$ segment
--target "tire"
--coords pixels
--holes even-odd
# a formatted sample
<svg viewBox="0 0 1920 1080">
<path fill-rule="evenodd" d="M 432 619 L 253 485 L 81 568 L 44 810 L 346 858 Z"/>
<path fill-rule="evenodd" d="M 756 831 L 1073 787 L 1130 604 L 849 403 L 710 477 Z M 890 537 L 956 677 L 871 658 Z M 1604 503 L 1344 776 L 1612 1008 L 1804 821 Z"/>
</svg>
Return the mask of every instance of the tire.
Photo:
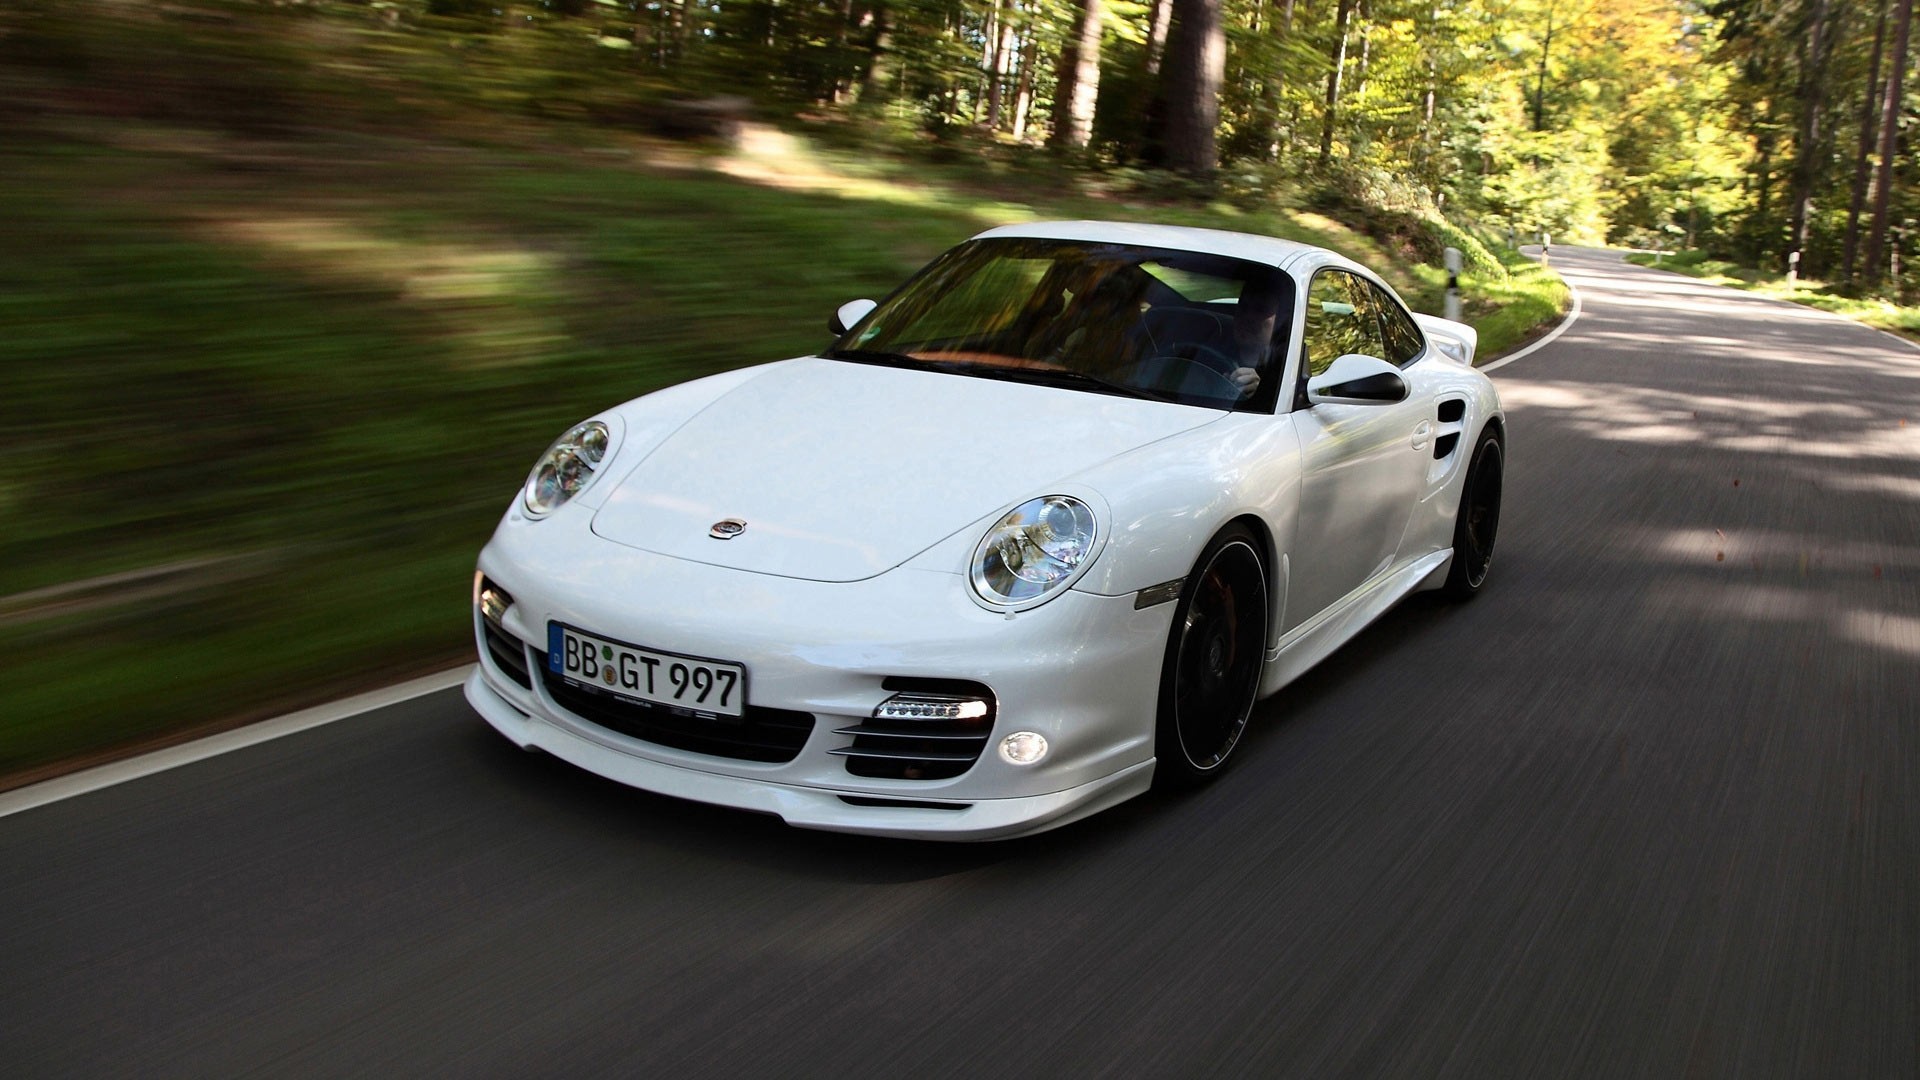
<svg viewBox="0 0 1920 1080">
<path fill-rule="evenodd" d="M 1187 789 L 1209 780 L 1225 769 L 1240 741 L 1258 693 L 1265 652 L 1269 595 L 1261 546 L 1248 528 L 1234 524 L 1215 536 L 1199 557 L 1176 606 L 1163 663 L 1157 716 L 1155 787 Z"/>
<path fill-rule="evenodd" d="M 1492 559 L 1499 521 L 1504 463 L 1503 446 L 1497 435 L 1486 430 L 1481 436 L 1468 466 L 1455 528 L 1452 560 L 1444 591 L 1451 599 L 1463 601 L 1478 595 L 1486 582 Z"/>
</svg>

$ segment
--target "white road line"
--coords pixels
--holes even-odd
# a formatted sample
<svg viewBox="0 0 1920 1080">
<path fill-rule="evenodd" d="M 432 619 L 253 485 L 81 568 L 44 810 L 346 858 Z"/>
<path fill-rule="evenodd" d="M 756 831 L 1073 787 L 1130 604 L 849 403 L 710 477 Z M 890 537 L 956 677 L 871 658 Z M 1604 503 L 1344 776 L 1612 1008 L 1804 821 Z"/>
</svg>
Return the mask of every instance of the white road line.
<svg viewBox="0 0 1920 1080">
<path fill-rule="evenodd" d="M 1571 308 L 1562 323 L 1540 339 L 1513 353 L 1487 364 L 1478 366 L 1477 370 L 1488 373 L 1529 355 L 1551 343 L 1572 327 L 1582 313 L 1582 299 L 1580 290 L 1562 274 L 1562 279 L 1569 289 L 1572 301 Z"/>
<path fill-rule="evenodd" d="M 472 669 L 472 664 L 455 668 L 167 748 L 63 776 L 0 794 L 0 818 L 310 729 L 462 684 Z"/>
</svg>

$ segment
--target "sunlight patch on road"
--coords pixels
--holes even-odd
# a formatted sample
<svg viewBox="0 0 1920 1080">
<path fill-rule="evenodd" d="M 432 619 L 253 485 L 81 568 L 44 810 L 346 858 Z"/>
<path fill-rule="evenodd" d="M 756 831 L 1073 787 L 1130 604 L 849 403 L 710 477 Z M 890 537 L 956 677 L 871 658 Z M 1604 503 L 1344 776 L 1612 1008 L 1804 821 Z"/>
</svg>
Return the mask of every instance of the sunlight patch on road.
<svg viewBox="0 0 1920 1080">
<path fill-rule="evenodd" d="M 1711 395 L 1677 396 L 1669 392 L 1614 385 L 1590 386 L 1514 379 L 1501 384 L 1502 403 L 1510 410 L 1547 409 L 1559 414 L 1557 419 L 1584 435 L 1599 440 L 1663 445 L 1708 444 L 1721 449 L 1796 457 L 1878 459 L 1908 461 L 1920 458 L 1920 425 L 1904 425 L 1879 413 L 1871 404 L 1851 402 L 1768 401 Z"/>
<path fill-rule="evenodd" d="M 1841 631 L 1847 637 L 1855 641 L 1872 646 L 1891 649 L 1920 657 L 1920 619 L 1912 616 L 1869 611 L 1857 611 L 1848 614 L 1841 622 Z"/>
<path fill-rule="evenodd" d="M 1882 495 L 1915 500 L 1920 500 L 1920 477 L 1885 474 L 1831 475 L 1828 470 L 1822 469 L 1812 477 L 1827 489 L 1862 494 Z"/>
<path fill-rule="evenodd" d="M 1805 573 L 1838 573 L 1869 578 L 1890 568 L 1920 568 L 1920 548 L 1855 540 L 1840 541 L 1801 532 L 1766 529 L 1693 527 L 1659 531 L 1645 536 L 1645 545 L 1652 552 L 1685 563 L 1724 563 L 1735 569 L 1790 569 Z"/>
<path fill-rule="evenodd" d="M 1741 318 L 1763 313 L 1764 317 L 1819 322 L 1853 322 L 1843 317 L 1814 308 L 1758 299 L 1739 299 L 1740 294 L 1722 290 L 1688 299 L 1677 298 L 1669 294 L 1641 295 L 1651 290 L 1600 287 L 1583 284 L 1583 288 L 1596 292 L 1605 291 L 1605 305 L 1668 312 Z"/>
</svg>

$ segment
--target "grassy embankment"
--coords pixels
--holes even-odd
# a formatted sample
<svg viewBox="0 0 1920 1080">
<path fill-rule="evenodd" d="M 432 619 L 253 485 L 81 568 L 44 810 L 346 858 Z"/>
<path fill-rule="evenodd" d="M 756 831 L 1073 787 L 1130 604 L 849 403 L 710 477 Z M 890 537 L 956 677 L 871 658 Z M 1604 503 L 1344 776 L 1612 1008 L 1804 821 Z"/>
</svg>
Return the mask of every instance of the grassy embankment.
<svg viewBox="0 0 1920 1080">
<path fill-rule="evenodd" d="M 471 562 L 535 456 L 566 424 L 611 403 L 711 371 L 803 353 L 825 343 L 824 319 L 844 299 L 881 294 L 936 252 L 989 224 L 1050 215 L 1152 219 L 1257 231 L 1328 245 L 1382 268 L 1417 307 L 1437 311 L 1442 274 L 1398 259 L 1340 223 L 1307 214 L 1127 202 L 1004 168 L 929 183 L 911 161 L 824 152 L 766 134 L 733 154 L 694 152 L 617 136 L 490 142 L 413 132 L 404 138 L 343 133 L 273 143 L 97 118 L 32 126 L 0 141 L 0 363 L 8 388 L 0 407 L 0 651 L 0 778 L 212 721 L 276 711 L 456 660 L 469 650 L 467 608 Z M 1509 276 L 1466 282 L 1487 357 L 1559 311 L 1565 290 L 1550 272 L 1518 264 Z"/>
<path fill-rule="evenodd" d="M 1920 341 L 1920 307 L 1899 305 L 1882 299 L 1846 296 L 1825 282 L 1804 278 L 1789 286 L 1783 273 L 1759 270 L 1712 257 L 1707 251 L 1691 250 L 1659 256 L 1641 251 L 1627 255 L 1626 262 L 1668 270 L 1713 283 L 1828 311 Z"/>
</svg>

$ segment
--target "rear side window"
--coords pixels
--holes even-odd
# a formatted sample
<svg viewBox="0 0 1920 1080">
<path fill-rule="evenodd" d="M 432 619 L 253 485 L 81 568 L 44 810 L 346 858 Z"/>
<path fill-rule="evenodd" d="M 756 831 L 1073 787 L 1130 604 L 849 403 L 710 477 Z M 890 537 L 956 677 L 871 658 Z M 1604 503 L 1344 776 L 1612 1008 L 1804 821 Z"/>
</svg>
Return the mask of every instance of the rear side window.
<svg viewBox="0 0 1920 1080">
<path fill-rule="evenodd" d="M 1424 336 L 1412 318 L 1391 295 L 1372 283 L 1356 279 L 1356 285 L 1368 293 L 1379 319 L 1386 348 L 1382 358 L 1402 368 L 1417 359 L 1425 350 Z"/>
</svg>

